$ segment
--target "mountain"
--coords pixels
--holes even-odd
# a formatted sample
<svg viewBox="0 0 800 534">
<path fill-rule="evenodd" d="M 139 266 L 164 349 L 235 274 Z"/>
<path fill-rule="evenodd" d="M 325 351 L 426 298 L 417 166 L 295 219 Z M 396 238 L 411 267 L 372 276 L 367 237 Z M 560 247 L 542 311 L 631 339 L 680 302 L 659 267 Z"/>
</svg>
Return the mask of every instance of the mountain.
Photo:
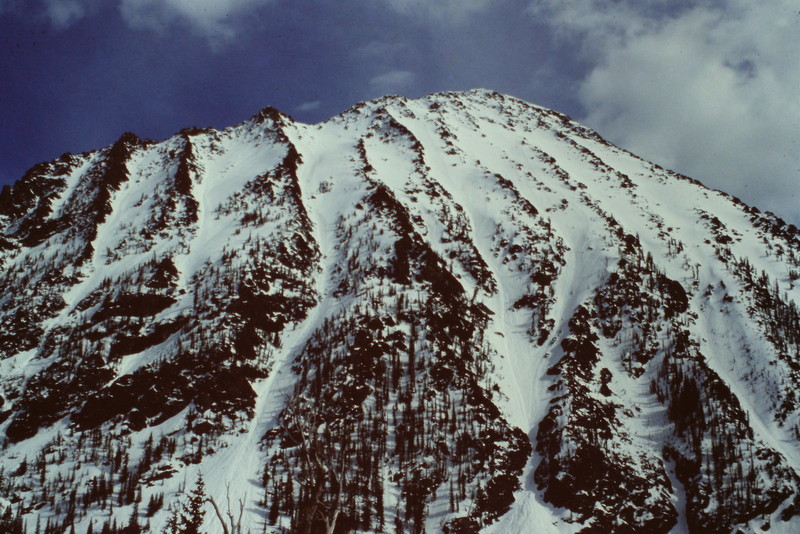
<svg viewBox="0 0 800 534">
<path fill-rule="evenodd" d="M 37 165 L 0 194 L 0 530 L 7 532 L 162 532 L 190 522 L 207 534 L 244 532 L 647 533 L 800 532 L 800 232 L 782 220 L 624 151 L 564 115 L 486 90 L 409 98 L 391 96 L 360 104 L 321 124 L 305 125 L 270 107 L 226 130 L 190 128 L 160 143 L 125 134 L 110 147 Z"/>
</svg>

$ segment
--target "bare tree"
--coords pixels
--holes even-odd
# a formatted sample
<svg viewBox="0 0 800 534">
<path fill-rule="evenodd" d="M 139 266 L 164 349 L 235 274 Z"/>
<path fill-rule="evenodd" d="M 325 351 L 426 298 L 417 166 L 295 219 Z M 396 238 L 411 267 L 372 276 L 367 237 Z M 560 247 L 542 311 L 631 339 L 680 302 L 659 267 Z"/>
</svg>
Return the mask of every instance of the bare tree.
<svg viewBox="0 0 800 534">
<path fill-rule="evenodd" d="M 230 492 L 230 483 L 226 483 L 226 510 L 225 514 L 228 519 L 227 523 L 215 500 L 210 496 L 206 499 L 212 506 L 222 526 L 224 534 L 241 534 L 241 522 L 247 497 L 238 499 L 238 511 L 236 516 L 232 510 Z"/>
<path fill-rule="evenodd" d="M 337 439 L 333 439 L 331 428 L 332 424 L 321 423 L 317 411 L 306 405 L 297 397 L 289 402 L 284 412 L 284 419 L 291 437 L 300 443 L 300 469 L 299 480 L 302 485 L 301 495 L 294 526 L 301 534 L 311 534 L 316 524 L 323 523 L 326 534 L 333 534 L 343 506 L 350 444 L 350 437 L 346 418 L 335 420 Z"/>
</svg>

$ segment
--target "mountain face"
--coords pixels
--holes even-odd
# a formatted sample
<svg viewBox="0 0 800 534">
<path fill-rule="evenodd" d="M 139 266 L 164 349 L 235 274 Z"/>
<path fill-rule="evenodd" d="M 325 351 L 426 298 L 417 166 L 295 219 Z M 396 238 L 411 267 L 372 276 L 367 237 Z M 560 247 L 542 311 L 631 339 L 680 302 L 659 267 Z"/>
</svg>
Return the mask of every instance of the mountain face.
<svg viewBox="0 0 800 534">
<path fill-rule="evenodd" d="M 227 130 L 187 129 L 160 143 L 126 134 L 108 148 L 36 165 L 0 198 L 0 532 L 177 532 L 189 522 L 204 533 L 629 533 L 800 532 L 800 232 L 790 224 L 625 152 L 561 114 L 492 92 L 477 90 L 411 99 L 388 97 L 358 105 L 324 123 L 306 126 L 271 108 Z"/>
</svg>

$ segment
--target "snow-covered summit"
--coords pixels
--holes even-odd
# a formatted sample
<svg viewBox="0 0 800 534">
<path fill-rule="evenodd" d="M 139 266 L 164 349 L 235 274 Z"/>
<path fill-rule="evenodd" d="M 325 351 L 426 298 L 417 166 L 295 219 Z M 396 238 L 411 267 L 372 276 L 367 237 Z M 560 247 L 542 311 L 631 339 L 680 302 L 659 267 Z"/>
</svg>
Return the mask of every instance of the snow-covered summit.
<svg viewBox="0 0 800 534">
<path fill-rule="evenodd" d="M 37 165 L 0 196 L 0 435 L 4 436 L 0 467 L 0 530 L 33 532 L 164 531 L 203 474 L 206 491 L 223 513 L 206 506 L 203 533 L 233 532 L 226 504 L 245 532 L 649 532 L 797 532 L 800 528 L 800 435 L 797 391 L 800 384 L 800 234 L 792 225 L 615 147 L 565 115 L 484 89 L 410 99 L 394 95 L 359 104 L 320 124 L 305 125 L 270 107 L 226 130 L 188 128 L 161 143 L 126 134 L 109 147 Z"/>
</svg>

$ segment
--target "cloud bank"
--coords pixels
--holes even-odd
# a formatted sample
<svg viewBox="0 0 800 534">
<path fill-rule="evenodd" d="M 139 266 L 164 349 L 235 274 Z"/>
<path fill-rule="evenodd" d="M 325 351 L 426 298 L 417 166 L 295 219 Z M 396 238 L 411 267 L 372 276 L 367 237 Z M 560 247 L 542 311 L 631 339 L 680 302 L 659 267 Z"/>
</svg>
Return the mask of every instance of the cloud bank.
<svg viewBox="0 0 800 534">
<path fill-rule="evenodd" d="M 532 15 L 546 18 L 560 39 L 574 43 L 591 66 L 579 85 L 579 97 L 587 113 L 580 119 L 613 141 L 646 158 L 704 181 L 707 185 L 730 192 L 763 208 L 796 213 L 800 198 L 800 63 L 796 57 L 800 46 L 800 19 L 795 1 L 771 0 L 755 3 L 742 0 L 670 3 L 658 0 L 644 2 L 593 0 L 588 2 L 545 0 L 531 5 Z"/>
</svg>

